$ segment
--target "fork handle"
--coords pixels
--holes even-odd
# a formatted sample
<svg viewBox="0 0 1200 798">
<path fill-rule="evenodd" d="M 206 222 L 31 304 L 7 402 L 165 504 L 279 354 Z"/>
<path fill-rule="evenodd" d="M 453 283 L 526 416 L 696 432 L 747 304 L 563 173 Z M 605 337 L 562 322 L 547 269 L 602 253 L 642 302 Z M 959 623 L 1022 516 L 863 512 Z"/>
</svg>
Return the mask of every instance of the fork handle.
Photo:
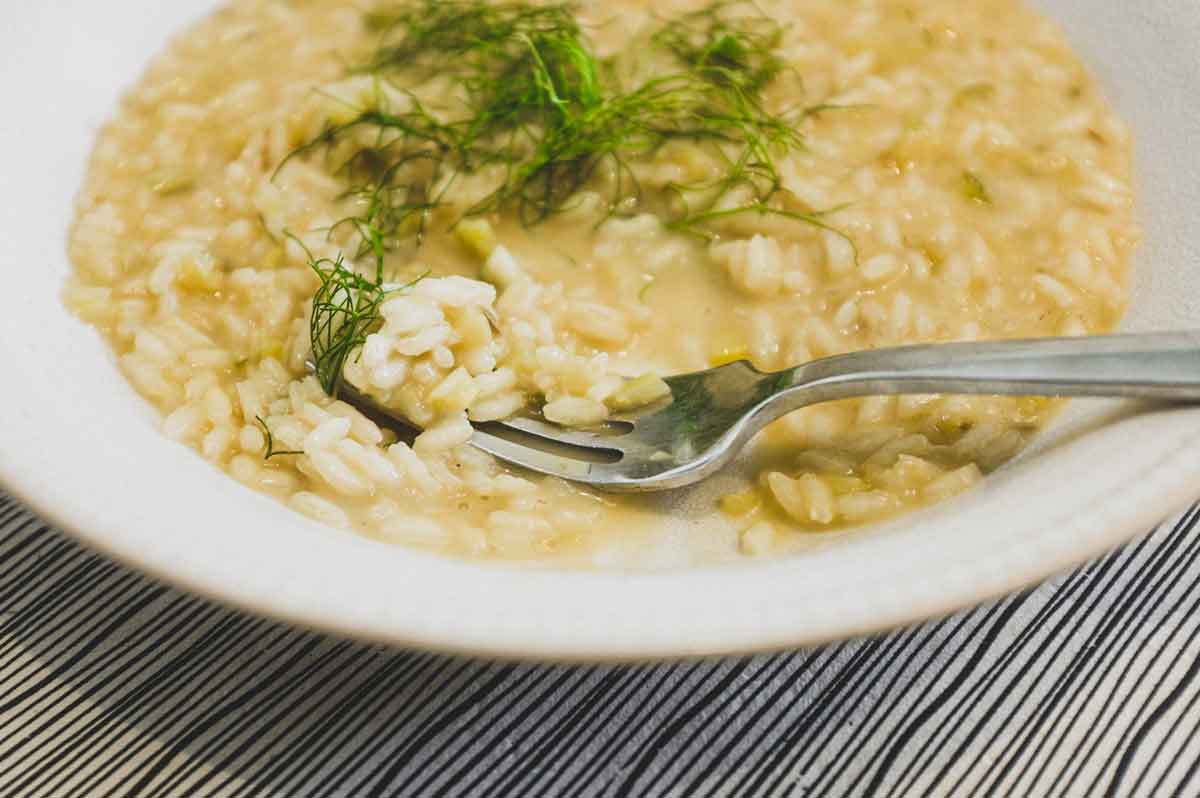
<svg viewBox="0 0 1200 798">
<path fill-rule="evenodd" d="M 1200 331 L 940 344 L 863 351 L 822 359 L 774 376 L 783 384 L 776 401 L 784 407 L 771 407 L 771 416 L 820 401 L 875 395 L 942 393 L 1035 396 L 1125 397 L 1174 401 L 1200 401 Z"/>
</svg>

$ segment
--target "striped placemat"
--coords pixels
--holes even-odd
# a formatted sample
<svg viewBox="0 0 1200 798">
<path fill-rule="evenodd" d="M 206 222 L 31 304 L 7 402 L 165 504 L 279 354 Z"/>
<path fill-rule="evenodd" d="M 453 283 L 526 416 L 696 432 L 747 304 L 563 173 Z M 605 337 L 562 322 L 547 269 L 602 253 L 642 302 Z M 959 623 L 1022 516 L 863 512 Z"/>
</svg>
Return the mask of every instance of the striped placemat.
<svg viewBox="0 0 1200 798">
<path fill-rule="evenodd" d="M 0 497 L 0 795 L 16 798 L 127 796 L 422 796 L 957 796 L 1200 796 L 1200 611 L 1200 535 L 1197 508 L 1085 568 L 989 606 L 893 634 L 785 654 L 708 662 L 587 667 L 486 662 L 354 643 L 239 614 L 179 592 L 107 561 L 42 524 L 11 500 Z"/>
</svg>

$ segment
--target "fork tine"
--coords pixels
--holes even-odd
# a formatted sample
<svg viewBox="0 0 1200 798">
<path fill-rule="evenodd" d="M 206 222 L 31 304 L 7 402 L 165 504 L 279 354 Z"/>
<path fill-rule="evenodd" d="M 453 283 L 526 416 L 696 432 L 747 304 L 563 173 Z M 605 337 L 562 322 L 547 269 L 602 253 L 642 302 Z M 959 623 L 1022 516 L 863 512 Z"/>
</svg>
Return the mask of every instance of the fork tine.
<svg viewBox="0 0 1200 798">
<path fill-rule="evenodd" d="M 471 443 L 478 448 L 501 459 L 536 472 L 571 480 L 588 481 L 596 470 L 605 465 L 582 460 L 561 456 L 532 447 L 513 442 L 476 428 Z"/>
<path fill-rule="evenodd" d="M 591 462 L 557 455 L 524 445 L 516 443 L 477 429 L 472 440 L 472 445 L 511 464 L 534 472 L 559 478 L 611 492 L 627 493 L 658 489 L 654 486 L 663 472 L 677 470 L 672 468 L 647 473 L 634 462 L 627 465 L 626 460 L 614 462 Z"/>
<path fill-rule="evenodd" d="M 620 445 L 622 434 L 604 435 L 592 432 L 561 427 L 527 417 L 511 417 L 499 423 L 503 426 L 519 430 L 524 433 L 556 443 L 563 443 L 585 448 L 625 451 L 624 447 Z"/>
</svg>

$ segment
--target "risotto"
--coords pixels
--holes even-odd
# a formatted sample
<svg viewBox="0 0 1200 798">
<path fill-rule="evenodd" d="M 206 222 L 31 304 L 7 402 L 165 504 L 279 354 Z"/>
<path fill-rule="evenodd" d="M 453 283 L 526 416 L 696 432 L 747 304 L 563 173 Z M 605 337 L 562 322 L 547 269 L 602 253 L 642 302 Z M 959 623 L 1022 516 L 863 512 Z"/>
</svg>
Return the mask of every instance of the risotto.
<svg viewBox="0 0 1200 798">
<path fill-rule="evenodd" d="M 601 566 L 674 566 L 783 552 L 958 494 L 1014 456 L 1057 409 L 1053 400 L 954 396 L 879 397 L 808 407 L 769 426 L 734 467 L 701 490 L 656 497 L 609 496 L 509 467 L 471 447 L 472 424 L 532 411 L 560 425 L 586 427 L 665 398 L 663 376 L 745 359 L 768 371 L 847 351 L 918 342 L 1087 334 L 1111 330 L 1125 306 L 1128 261 L 1138 236 L 1133 213 L 1130 136 L 1058 29 L 1016 0 L 804 0 L 543 4 L 521 0 L 407 0 L 366 10 L 333 0 L 236 0 L 176 39 L 128 94 L 97 142 L 68 246 L 75 270 L 64 291 L 69 308 L 104 333 L 131 385 L 162 412 L 162 431 L 242 482 L 331 527 L 449 554 Z M 338 397 L 348 384 L 400 412 L 420 433 L 382 426 Z"/>
</svg>

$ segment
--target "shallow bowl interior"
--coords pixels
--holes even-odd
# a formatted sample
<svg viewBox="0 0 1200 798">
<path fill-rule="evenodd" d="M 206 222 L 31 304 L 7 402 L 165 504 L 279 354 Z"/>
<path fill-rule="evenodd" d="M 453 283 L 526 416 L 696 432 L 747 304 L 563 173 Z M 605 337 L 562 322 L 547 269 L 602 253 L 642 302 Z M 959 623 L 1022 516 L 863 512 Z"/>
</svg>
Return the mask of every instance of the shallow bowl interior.
<svg viewBox="0 0 1200 798">
<path fill-rule="evenodd" d="M 307 522 L 267 498 L 251 493 L 186 450 L 161 439 L 147 410 L 120 378 L 98 336 L 64 312 L 58 297 L 65 272 L 64 237 L 93 132 L 168 35 L 213 6 L 210 0 L 84 2 L 62 0 L 9 7 L 0 30 L 0 95 L 7 99 L 6 123 L 1 126 L 0 237 L 11 302 L 0 315 L 0 353 L 5 389 L 0 395 L 0 484 L 91 545 L 188 588 L 263 613 L 367 638 L 474 653 L 561 658 L 629 658 L 726 653 L 813 643 L 926 618 L 1014 589 L 1097 554 L 1146 527 L 1200 491 L 1200 409 L 1134 414 L 1123 404 L 1078 402 L 1030 454 L 956 501 L 880 527 L 849 535 L 824 549 L 781 561 L 662 573 L 561 572 L 452 561 L 358 539 Z M 1138 135 L 1138 175 L 1146 242 L 1140 253 L 1129 330 L 1200 328 L 1200 299 L 1192 292 L 1200 233 L 1200 104 L 1193 99 L 1200 77 L 1200 6 L 1191 0 L 1112 3 L 1105 0 L 1041 0 L 1044 10 L 1063 24 Z"/>
</svg>

